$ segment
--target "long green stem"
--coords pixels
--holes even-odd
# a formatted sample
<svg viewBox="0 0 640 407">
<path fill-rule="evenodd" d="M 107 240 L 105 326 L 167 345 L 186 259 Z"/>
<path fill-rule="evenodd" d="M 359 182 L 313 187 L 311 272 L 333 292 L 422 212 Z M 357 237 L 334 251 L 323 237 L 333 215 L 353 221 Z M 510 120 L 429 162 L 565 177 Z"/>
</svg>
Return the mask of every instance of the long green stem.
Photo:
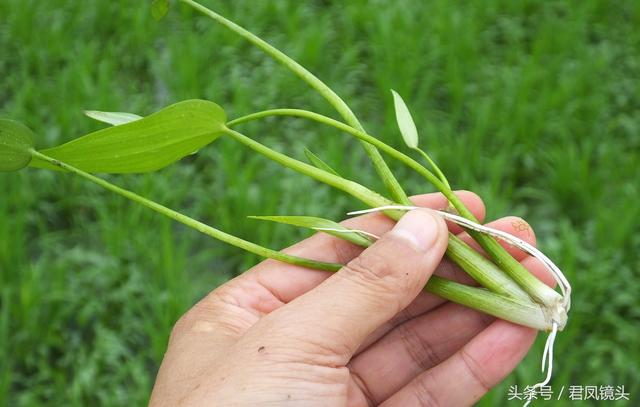
<svg viewBox="0 0 640 407">
<path fill-rule="evenodd" d="M 330 88 L 326 84 L 297 62 L 279 50 L 242 27 L 198 3 L 192 0 L 180 0 L 184 3 L 236 33 L 253 44 L 294 73 L 313 88 L 333 106 L 348 124 L 360 130 L 365 130 L 355 115 L 345 102 Z M 376 148 L 367 143 L 363 143 L 365 150 L 369 156 L 376 170 L 395 201 L 404 204 L 410 205 L 408 197 Z"/>
<path fill-rule="evenodd" d="M 231 121 L 227 123 L 227 126 L 234 126 L 243 123 L 271 116 L 289 116 L 305 118 L 311 120 L 330 126 L 347 133 L 376 147 L 419 173 L 440 190 L 446 190 L 446 188 L 439 178 L 417 161 L 376 138 L 366 133 L 341 122 L 314 112 L 298 109 L 271 109 L 247 115 Z"/>
<path fill-rule="evenodd" d="M 228 127 L 270 116 L 291 116 L 309 119 L 336 128 L 375 146 L 420 174 L 442 192 L 461 215 L 474 222 L 478 222 L 474 215 L 467 209 L 459 198 L 436 176 L 415 160 L 372 136 L 337 120 L 309 111 L 297 109 L 272 109 L 241 117 L 227 123 Z M 469 231 L 470 235 L 477 241 L 499 267 L 503 270 L 528 294 L 537 301 L 551 307 L 561 301 L 561 296 L 554 290 L 535 277 L 506 251 L 497 241 L 490 236 L 473 231 Z"/>
<path fill-rule="evenodd" d="M 30 150 L 32 155 L 49 163 L 57 167 L 64 169 L 101 186 L 106 189 L 140 204 L 211 237 L 240 248 L 263 257 L 270 258 L 289 263 L 321 270 L 332 271 L 338 270 L 340 266 L 333 263 L 321 262 L 290 255 L 277 251 L 269 249 L 221 231 L 162 205 L 141 196 L 131 191 L 124 189 L 58 160 L 52 158 L 34 150 Z"/>
<path fill-rule="evenodd" d="M 383 202 L 388 201 L 376 193 L 357 183 L 340 177 L 333 174 L 287 156 L 272 149 L 236 131 L 228 129 L 226 133 L 236 140 L 257 152 L 289 168 L 348 193 L 370 206 L 384 206 Z M 473 260 L 478 257 L 474 250 L 469 247 L 463 242 L 451 241 L 458 238 L 450 234 L 449 256 L 475 279 L 483 285 L 502 295 L 513 297 L 526 297 L 525 293 L 510 279 L 499 268 L 486 266 L 486 260 L 482 263 L 470 261 L 470 256 L 474 254 Z M 390 149 L 399 159 L 410 160 L 418 167 L 427 172 L 420 164 L 376 139 L 366 136 L 374 140 L 383 151 Z M 399 220 L 403 213 L 398 211 L 387 214 L 394 220 Z M 235 121 L 228 124 L 239 124 Z M 350 126 L 345 127 L 353 130 Z M 361 136 L 361 132 L 356 132 Z"/>
<path fill-rule="evenodd" d="M 528 326 L 538 330 L 549 331 L 552 327 L 551 322 L 542 309 L 541 305 L 530 302 L 526 302 L 492 293 L 488 290 L 469 286 L 453 282 L 436 276 L 432 276 L 427 283 L 425 290 L 445 299 L 464 305 L 490 315 L 522 325 Z"/>
<path fill-rule="evenodd" d="M 516 298 L 520 300 L 531 301 L 529 296 L 512 280 L 494 264 L 468 245 L 455 235 L 450 233 L 446 254 L 452 260 L 471 276 L 478 283 L 493 292 L 509 298 Z M 365 248 L 369 247 L 376 241 L 370 237 L 361 235 L 362 231 L 351 229 L 327 219 L 304 216 L 255 216 L 251 218 L 277 222 L 315 230 L 327 233 Z"/>
<path fill-rule="evenodd" d="M 368 205 L 374 207 L 394 204 L 393 202 L 373 191 L 353 181 L 341 177 L 285 155 L 274 150 L 234 130 L 228 128 L 223 131 L 242 144 L 267 157 L 272 160 L 277 162 L 284 166 L 348 193 Z M 402 216 L 403 211 L 390 211 L 393 217 L 397 220 Z"/>
<path fill-rule="evenodd" d="M 339 113 L 349 125 L 356 129 L 364 132 L 364 128 L 346 103 L 332 90 L 314 75 L 288 56 L 247 30 L 207 8 L 192 0 L 180 0 L 184 3 L 206 16 L 223 25 L 249 41 L 286 67 L 319 92 Z M 514 259 L 492 237 L 473 232 L 469 232 L 472 236 L 498 265 L 504 270 L 526 291 L 536 300 L 549 306 L 553 306 L 561 300 L 561 296 L 529 273 Z M 410 204 L 408 197 L 375 147 L 368 144 L 364 144 L 365 149 L 372 161 L 379 175 L 396 201 L 406 205 Z M 470 213 L 460 200 L 449 190 L 440 190 L 449 198 L 454 197 L 450 201 L 463 217 Z M 475 220 L 472 215 L 471 220 Z"/>
<path fill-rule="evenodd" d="M 526 293 L 511 280 L 507 281 L 512 291 L 504 295 L 496 289 L 490 290 L 468 286 L 433 275 L 425 287 L 426 291 L 452 301 L 481 311 L 494 316 L 541 330 L 547 330 L 551 328 L 548 316 L 543 310 L 540 304 L 534 303 Z M 365 248 L 369 247 L 376 241 L 358 234 L 357 230 L 350 229 L 327 219 L 299 216 L 255 216 L 254 219 L 268 220 L 321 231 Z M 472 269 L 476 274 L 470 273 L 474 277 L 478 275 L 484 278 L 492 273 L 491 269 L 497 267 L 467 245 L 453 234 L 447 249 L 447 255 L 452 251 L 458 256 L 463 257 L 465 264 L 472 263 Z M 460 251 L 461 244 L 471 253 Z M 513 293 L 520 294 L 514 297 Z"/>
<path fill-rule="evenodd" d="M 252 253 L 284 262 L 319 270 L 332 271 L 338 271 L 342 266 L 341 264 L 316 261 L 289 255 L 263 247 L 228 234 L 125 189 L 117 186 L 65 163 L 31 149 L 29 152 L 36 157 L 97 184 L 106 189 L 133 201 L 209 236 Z M 467 286 L 435 276 L 432 276 L 425 289 L 430 292 L 466 306 L 472 307 L 494 316 L 537 329 L 549 329 L 544 319 L 540 320 L 540 311 L 530 304 L 510 300 L 482 289 Z"/>
<path fill-rule="evenodd" d="M 490 290 L 506 297 L 529 298 L 526 292 L 499 268 L 455 235 L 450 234 L 447 250 L 446 254 L 449 258 L 480 284 Z"/>
<path fill-rule="evenodd" d="M 447 179 L 443 172 L 440 169 L 427 153 L 418 147 L 412 149 L 417 152 L 427 161 L 434 171 L 435 173 L 442 182 L 445 187 L 450 190 L 451 188 Z"/>
<path fill-rule="evenodd" d="M 468 230 L 469 235 L 482 247 L 489 256 L 500 268 L 508 273 L 510 277 L 532 297 L 538 302 L 550 308 L 553 308 L 562 301 L 562 296 L 533 275 L 518 261 L 505 250 L 495 239 L 488 235 L 472 230 Z M 447 193 L 443 193 L 456 209 L 460 215 L 475 222 L 479 222 L 454 193 Z"/>
</svg>

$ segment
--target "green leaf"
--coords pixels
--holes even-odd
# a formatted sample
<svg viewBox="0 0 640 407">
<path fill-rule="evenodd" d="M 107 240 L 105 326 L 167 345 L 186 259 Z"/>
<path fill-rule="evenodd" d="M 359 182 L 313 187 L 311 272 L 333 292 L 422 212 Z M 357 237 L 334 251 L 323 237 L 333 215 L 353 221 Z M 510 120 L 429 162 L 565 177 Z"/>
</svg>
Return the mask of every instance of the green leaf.
<svg viewBox="0 0 640 407">
<path fill-rule="evenodd" d="M 190 154 L 218 138 L 226 128 L 226 115 L 223 109 L 213 102 L 201 100 L 188 100 L 177 103 L 139 120 L 97 131 L 71 141 L 62 145 L 41 151 L 44 154 L 87 172 L 116 173 L 139 173 L 155 171 L 167 166 Z M 34 159 L 30 165 L 34 167 L 54 169 L 60 169 L 40 159 Z"/>
<path fill-rule="evenodd" d="M 98 121 L 106 123 L 114 126 L 124 124 L 141 119 L 143 117 L 136 114 L 123 112 L 107 112 L 101 111 L 87 110 L 83 112 L 89 117 Z"/>
<path fill-rule="evenodd" d="M 397 123 L 402 136 L 408 147 L 413 148 L 418 148 L 418 134 L 416 126 L 408 108 L 401 96 L 396 91 L 392 90 Z"/>
<path fill-rule="evenodd" d="M 370 246 L 375 240 L 360 231 L 349 229 L 340 224 L 330 220 L 316 217 L 304 216 L 248 216 L 252 219 L 264 220 L 297 226 L 311 229 L 329 234 L 351 242 L 364 247 Z"/>
<path fill-rule="evenodd" d="M 327 164 L 311 151 L 307 148 L 305 146 L 304 153 L 305 155 L 311 164 L 320 169 L 324 170 L 337 176 L 341 176 L 334 169 Z"/>
<path fill-rule="evenodd" d="M 448 181 L 442 172 L 428 154 L 419 148 L 419 141 L 417 129 L 414 121 L 409 110 L 401 96 L 397 92 L 392 89 L 391 91 L 393 95 L 397 123 L 404 141 L 408 147 L 419 152 L 423 156 L 433 169 L 439 178 L 448 189 L 450 189 Z"/>
<path fill-rule="evenodd" d="M 19 122 L 7 119 L 0 119 L 0 171 L 16 171 L 25 167 L 30 163 L 32 156 L 30 150 L 34 147 L 33 138 L 33 132 L 27 127 Z"/>
<path fill-rule="evenodd" d="M 153 0 L 151 6 L 151 14 L 154 19 L 159 20 L 166 16 L 169 11 L 170 3 L 169 5 L 169 0 Z"/>
</svg>

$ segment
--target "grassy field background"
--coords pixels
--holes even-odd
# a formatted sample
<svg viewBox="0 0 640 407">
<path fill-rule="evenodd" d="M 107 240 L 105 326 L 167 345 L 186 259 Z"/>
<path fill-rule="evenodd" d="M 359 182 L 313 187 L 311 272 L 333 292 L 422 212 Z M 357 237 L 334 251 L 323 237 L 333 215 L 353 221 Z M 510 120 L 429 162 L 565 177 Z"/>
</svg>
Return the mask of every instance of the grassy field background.
<svg viewBox="0 0 640 407">
<path fill-rule="evenodd" d="M 209 5 L 280 47 L 336 89 L 352 106 L 371 132 L 400 148 L 389 89 L 399 90 L 413 111 L 426 148 L 432 153 L 456 188 L 476 190 L 486 201 L 490 219 L 510 214 L 522 215 L 537 231 L 539 246 L 560 265 L 574 285 L 574 300 L 569 326 L 557 341 L 554 389 L 571 385 L 624 385 L 636 406 L 640 397 L 640 215 L 638 173 L 640 166 L 640 10 L 637 2 L 579 1 L 348 1 L 273 1 L 204 1 Z M 20 173 L 0 174 L 0 405 L 145 405 L 174 320 L 206 292 L 257 262 L 256 258 L 173 223 L 71 176 L 30 169 Z M 325 102 L 289 73 L 233 34 L 179 6 L 162 22 L 152 20 L 145 2 L 4 0 L 0 2 L 0 116 L 22 120 L 36 131 L 38 147 L 50 146 L 102 127 L 82 115 L 82 109 L 117 110 L 145 114 L 185 98 L 206 98 L 220 103 L 232 117 L 271 107 L 303 107 L 334 115 Z M 306 235 L 302 231 L 245 219 L 250 214 L 311 214 L 340 219 L 345 212 L 362 205 L 253 154 L 224 138 L 195 155 L 157 174 L 108 177 L 113 181 L 231 233 L 279 249 Z M 342 173 L 383 191 L 359 144 L 329 130 L 295 120 L 277 120 L 248 125 L 245 132 L 280 150 L 300 157 L 307 145 Z M 507 405 L 507 387 L 538 382 L 543 337 L 516 372 L 481 401 L 480 405 Z M 412 194 L 431 191 L 416 175 L 393 163 L 392 167 Z"/>
</svg>

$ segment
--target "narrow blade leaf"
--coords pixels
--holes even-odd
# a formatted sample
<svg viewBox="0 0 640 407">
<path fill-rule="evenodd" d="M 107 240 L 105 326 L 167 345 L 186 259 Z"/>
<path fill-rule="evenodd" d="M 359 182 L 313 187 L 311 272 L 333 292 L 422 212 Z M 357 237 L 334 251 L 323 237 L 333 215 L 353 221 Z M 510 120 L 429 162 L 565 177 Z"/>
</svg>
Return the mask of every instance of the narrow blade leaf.
<svg viewBox="0 0 640 407">
<path fill-rule="evenodd" d="M 71 141 L 65 144 L 41 151 L 45 155 L 64 162 L 86 172 L 115 173 L 139 173 L 155 171 L 165 167 L 175 162 L 212 142 L 221 135 L 225 128 L 226 115 L 223 109 L 213 102 L 201 100 L 187 100 L 170 106 L 139 120 L 97 131 Z M 31 166 L 41 168 L 60 169 L 40 159 L 33 159 Z"/>
<path fill-rule="evenodd" d="M 340 224 L 330 220 L 322 218 L 306 216 L 248 216 L 252 219 L 264 220 L 307 228 L 326 233 L 351 242 L 360 246 L 367 247 L 371 245 L 374 240 L 369 236 L 360 232 L 349 229 Z"/>
<path fill-rule="evenodd" d="M 333 174 L 337 176 L 341 176 L 336 171 L 306 147 L 305 146 L 304 153 L 311 164 L 320 169 L 324 170 Z"/>
<path fill-rule="evenodd" d="M 401 96 L 396 91 L 392 90 L 391 91 L 393 95 L 396 118 L 399 129 L 404 140 L 408 147 L 413 148 L 418 148 L 418 132 L 415 123 L 407 106 Z"/>
<path fill-rule="evenodd" d="M 85 115 L 91 118 L 101 122 L 109 124 L 114 126 L 124 124 L 141 119 L 143 117 L 136 114 L 123 112 L 109 112 L 90 110 L 84 111 Z"/>
<path fill-rule="evenodd" d="M 170 3 L 169 5 L 169 0 L 153 0 L 151 4 L 151 14 L 154 19 L 159 20 L 166 16 L 169 11 Z"/>
<path fill-rule="evenodd" d="M 27 166 L 30 162 L 32 158 L 30 150 L 34 146 L 33 141 L 33 132 L 27 127 L 19 122 L 7 119 L 0 119 L 0 171 L 17 171 Z"/>
</svg>

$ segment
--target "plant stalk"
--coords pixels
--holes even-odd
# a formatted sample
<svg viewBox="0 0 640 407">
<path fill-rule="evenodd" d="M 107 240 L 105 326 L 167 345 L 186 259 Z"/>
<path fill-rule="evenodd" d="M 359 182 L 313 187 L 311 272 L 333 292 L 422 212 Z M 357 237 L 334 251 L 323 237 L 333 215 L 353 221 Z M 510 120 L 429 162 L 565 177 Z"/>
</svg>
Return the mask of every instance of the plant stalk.
<svg viewBox="0 0 640 407">
<path fill-rule="evenodd" d="M 448 245 L 446 253 L 448 257 L 468 274 L 478 283 L 491 291 L 504 296 L 524 299 L 529 297 L 527 293 L 515 282 L 493 263 L 475 250 L 454 234 L 450 233 Z"/>
<path fill-rule="evenodd" d="M 33 156 L 43 160 L 55 166 L 68 171 L 99 185 L 106 189 L 142 205 L 211 237 L 260 256 L 270 258 L 289 263 L 321 270 L 332 271 L 336 271 L 341 267 L 333 263 L 322 262 L 289 255 L 275 250 L 269 249 L 221 231 L 169 208 L 141 196 L 133 192 L 117 186 L 103 179 L 90 174 L 65 163 L 50 157 L 32 149 L 30 152 Z"/>
<path fill-rule="evenodd" d="M 260 256 L 277 260 L 287 263 L 324 271 L 337 271 L 342 268 L 342 264 L 322 262 L 289 255 L 244 240 L 219 230 L 123 188 L 117 186 L 105 180 L 85 172 L 65 163 L 45 155 L 35 150 L 28 150 L 32 155 L 55 166 L 68 171 L 92 182 L 108 190 L 135 202 L 211 237 Z M 541 311 L 535 305 L 510 300 L 482 289 L 467 286 L 436 276 L 432 276 L 426 286 L 425 290 L 450 300 L 482 311 L 494 316 L 537 329 L 549 329 L 544 320 L 540 320 Z"/>
<path fill-rule="evenodd" d="M 353 196 L 372 207 L 383 206 L 383 202 L 388 202 L 387 199 L 361 185 L 287 156 L 272 149 L 232 129 L 228 129 L 224 132 L 241 143 L 272 160 L 277 162 L 284 166 L 341 190 Z M 448 252 L 451 258 L 476 280 L 505 296 L 523 298 L 527 295 L 500 269 L 487 265 L 488 261 L 484 258 L 479 262 L 474 262 L 480 255 L 461 241 L 452 241 L 456 237 L 450 233 Z M 400 159 L 412 163 L 417 167 L 428 173 L 430 173 L 418 163 L 389 146 L 370 136 L 366 135 L 384 151 L 388 149 Z M 397 221 L 405 214 L 401 211 L 389 211 L 388 216 Z M 238 124 L 235 120 L 229 123 Z M 354 129 L 345 125 L 349 129 Z"/>
<path fill-rule="evenodd" d="M 512 256 L 492 237 L 476 231 L 470 230 L 466 230 L 469 234 L 485 251 L 493 261 L 497 265 L 504 271 L 537 302 L 542 304 L 549 308 L 555 308 L 562 303 L 562 296 L 557 292 L 530 273 L 523 265 Z M 477 223 L 478 221 L 472 213 L 468 210 L 457 196 L 450 191 L 441 191 L 456 209 L 460 215 L 468 219 Z"/>
<path fill-rule="evenodd" d="M 420 174 L 445 195 L 449 201 L 463 217 L 478 223 L 474 215 L 467 209 L 459 198 L 435 175 L 418 162 L 376 138 L 368 134 L 336 120 L 313 112 L 297 109 L 273 109 L 247 115 L 228 122 L 227 127 L 270 116 L 291 116 L 309 119 L 338 129 L 367 142 L 400 161 Z M 524 291 L 538 302 L 548 307 L 554 307 L 561 302 L 562 296 L 534 276 L 516 260 L 492 237 L 475 231 L 469 230 L 468 232 L 481 246 L 498 266 L 512 278 Z"/>
<path fill-rule="evenodd" d="M 303 118 L 315 121 L 330 126 L 347 133 L 376 147 L 406 165 L 420 174 L 440 190 L 448 190 L 439 178 L 417 161 L 376 138 L 366 133 L 341 122 L 314 112 L 297 109 L 271 109 L 247 115 L 228 122 L 226 126 L 233 126 L 250 121 L 256 120 L 271 116 L 286 116 Z"/>
<path fill-rule="evenodd" d="M 225 26 L 258 47 L 298 76 L 319 92 L 339 113 L 350 126 L 364 133 L 364 128 L 346 103 L 329 87 L 305 68 L 282 52 L 242 27 L 236 24 L 211 10 L 192 0 L 180 0 L 204 15 Z M 529 273 L 501 246 L 492 237 L 469 231 L 470 235 L 478 242 L 494 261 L 498 265 L 514 279 L 523 289 L 537 301 L 551 307 L 561 302 L 561 296 Z M 376 170 L 394 199 L 401 204 L 407 205 L 411 204 L 406 194 L 375 147 L 369 144 L 364 144 L 364 148 L 374 164 Z M 462 203 L 452 192 L 450 188 L 437 187 L 449 198 L 454 197 L 450 201 L 462 216 L 466 216 L 470 213 Z M 477 221 L 472 215 L 468 219 Z"/>
<path fill-rule="evenodd" d="M 222 131 L 235 140 L 274 161 L 284 166 L 348 193 L 368 205 L 374 207 L 394 204 L 390 200 L 356 182 L 343 178 L 334 174 L 288 156 L 278 152 L 232 129 L 228 128 Z M 394 219 L 397 220 L 403 215 L 403 211 L 389 211 Z"/>
<path fill-rule="evenodd" d="M 487 314 L 521 325 L 528 326 L 538 330 L 550 331 L 552 327 L 552 322 L 543 309 L 541 304 L 509 298 L 493 293 L 486 289 L 473 287 L 458 283 L 436 276 L 432 276 L 426 284 L 425 290 L 445 299 L 449 300 L 480 311 Z"/>
<path fill-rule="evenodd" d="M 290 70 L 313 88 L 334 107 L 347 123 L 357 129 L 364 131 L 363 127 L 353 112 L 344 101 L 328 86 L 313 74 L 297 62 L 279 50 L 257 36 L 240 26 L 215 12 L 192 0 L 181 0 L 182 2 L 224 26 L 255 45 L 278 62 Z M 386 187 L 396 201 L 406 205 L 411 204 L 405 192 L 375 147 L 363 142 L 363 146 L 365 150 Z"/>
</svg>

